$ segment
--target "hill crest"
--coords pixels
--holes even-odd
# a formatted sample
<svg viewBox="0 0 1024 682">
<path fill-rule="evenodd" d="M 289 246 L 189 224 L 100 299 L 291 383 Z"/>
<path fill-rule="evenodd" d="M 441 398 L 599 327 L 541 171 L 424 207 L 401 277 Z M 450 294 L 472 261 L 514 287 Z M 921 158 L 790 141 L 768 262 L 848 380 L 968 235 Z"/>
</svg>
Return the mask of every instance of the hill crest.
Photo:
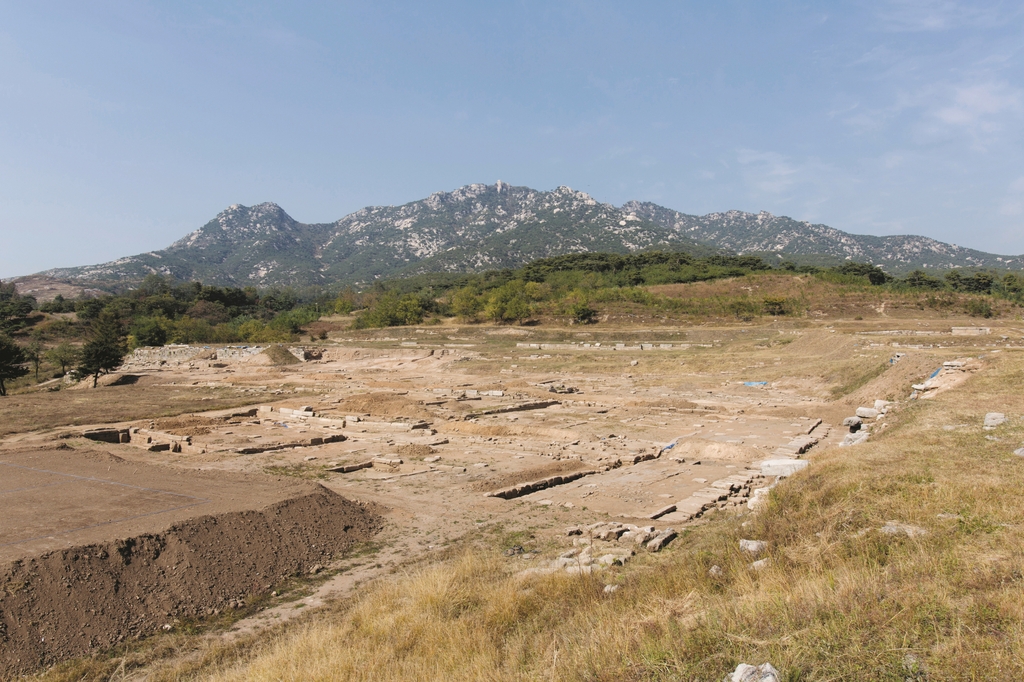
<svg viewBox="0 0 1024 682">
<path fill-rule="evenodd" d="M 985 267 L 1024 269 L 1024 257 L 989 254 L 919 236 L 856 236 L 828 226 L 762 212 L 724 211 L 697 217 L 648 202 L 630 201 L 620 207 L 598 201 L 588 194 L 563 185 L 546 192 L 498 181 L 494 185 L 472 184 L 397 206 L 367 206 L 331 223 L 299 223 L 275 202 L 229 206 L 206 224 L 163 249 L 95 265 L 47 270 L 37 275 L 79 283 L 128 285 L 152 273 L 222 285 L 260 287 L 294 285 L 366 284 L 378 279 L 431 272 L 466 272 L 494 268 L 512 268 L 540 258 L 570 253 L 595 252 L 629 253 L 646 250 L 685 250 L 700 255 L 721 252 L 765 255 L 776 262 L 796 257 L 873 262 L 896 275 L 916 268 Z"/>
</svg>

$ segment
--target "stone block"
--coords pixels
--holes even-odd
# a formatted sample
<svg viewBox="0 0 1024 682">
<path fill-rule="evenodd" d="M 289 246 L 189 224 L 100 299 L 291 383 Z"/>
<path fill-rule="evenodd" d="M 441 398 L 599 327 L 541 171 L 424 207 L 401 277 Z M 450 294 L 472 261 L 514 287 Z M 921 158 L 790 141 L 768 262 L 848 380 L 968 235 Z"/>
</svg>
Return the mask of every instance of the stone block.
<svg viewBox="0 0 1024 682">
<path fill-rule="evenodd" d="M 766 542 L 758 540 L 752 540 L 740 539 L 739 544 L 740 550 L 756 556 L 767 550 L 768 547 Z"/>
<path fill-rule="evenodd" d="M 810 463 L 806 460 L 788 459 L 772 459 L 760 462 L 761 475 L 766 476 L 789 476 L 808 467 Z"/>
<path fill-rule="evenodd" d="M 873 408 L 863 407 L 859 407 L 856 411 L 856 416 L 865 419 L 875 419 L 880 415 L 879 411 Z"/>
<path fill-rule="evenodd" d="M 659 551 L 669 544 L 677 535 L 674 529 L 668 528 L 658 533 L 655 537 L 648 542 L 646 546 L 649 551 L 655 552 Z"/>
<path fill-rule="evenodd" d="M 122 431 L 127 434 L 127 430 L 123 430 L 112 428 L 100 428 L 83 431 L 82 436 L 88 439 L 101 442 L 114 443 L 122 443 L 121 436 Z"/>
<path fill-rule="evenodd" d="M 843 447 L 857 445 L 868 440 L 869 435 L 867 432 L 861 431 L 856 433 L 851 433 L 846 436 L 843 441 L 839 443 L 839 447 Z"/>
<path fill-rule="evenodd" d="M 986 414 L 984 418 L 984 428 L 987 430 L 992 430 L 1006 422 L 1007 419 L 1004 413 L 991 412 Z"/>
</svg>

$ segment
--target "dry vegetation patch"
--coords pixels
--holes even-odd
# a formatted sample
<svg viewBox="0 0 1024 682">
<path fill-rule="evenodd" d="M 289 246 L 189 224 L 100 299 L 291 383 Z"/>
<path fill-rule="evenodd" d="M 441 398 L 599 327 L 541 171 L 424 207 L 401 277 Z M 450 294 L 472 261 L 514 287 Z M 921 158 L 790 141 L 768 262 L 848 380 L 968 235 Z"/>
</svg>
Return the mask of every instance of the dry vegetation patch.
<svg viewBox="0 0 1024 682">
<path fill-rule="evenodd" d="M 325 678 L 351 680 L 468 679 L 651 680 L 720 679 L 739 662 L 771 661 L 789 679 L 1020 679 L 1024 674 L 1024 537 L 1018 491 L 1024 484 L 1024 460 L 1009 453 L 1024 440 L 1024 396 L 1018 391 L 1024 368 L 1020 358 L 1002 356 L 984 375 L 930 401 L 915 404 L 892 416 L 892 426 L 866 445 L 826 451 L 815 457 L 811 469 L 777 486 L 760 515 L 720 515 L 690 529 L 665 554 L 639 556 L 627 568 L 590 576 L 516 577 L 517 562 L 481 548 L 375 587 L 349 606 L 279 637 L 222 670 L 206 671 L 216 680 Z M 767 567 L 757 572 L 737 546 L 742 537 L 767 541 Z M 992 433 L 981 430 L 981 419 L 991 409 L 1016 417 Z M 622 585 L 613 595 L 602 591 L 606 582 Z"/>
<path fill-rule="evenodd" d="M 9 396 L 3 402 L 3 417 L 0 421 L 0 435 L 47 429 L 62 426 L 119 422 L 181 414 L 185 412 L 213 410 L 251 404 L 255 399 L 226 387 L 194 387 L 190 386 L 170 387 L 158 385 L 156 379 L 147 377 L 133 385 L 102 387 L 96 389 L 39 393 L 25 393 Z"/>
</svg>

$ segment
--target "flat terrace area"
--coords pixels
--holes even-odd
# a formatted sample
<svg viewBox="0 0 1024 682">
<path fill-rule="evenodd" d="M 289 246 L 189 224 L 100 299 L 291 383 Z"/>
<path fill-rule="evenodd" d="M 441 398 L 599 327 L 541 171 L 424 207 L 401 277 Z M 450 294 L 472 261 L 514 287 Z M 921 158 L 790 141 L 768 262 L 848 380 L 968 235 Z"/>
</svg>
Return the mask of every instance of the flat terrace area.
<svg viewBox="0 0 1024 682">
<path fill-rule="evenodd" d="M 53 446 L 37 448 L 0 447 L 0 563 L 70 547 L 163 530 L 176 522 L 195 516 L 258 508 L 308 492 L 309 484 L 294 480 L 242 474 L 180 470 L 112 456 L 103 446 L 77 441 L 58 450 Z"/>
</svg>

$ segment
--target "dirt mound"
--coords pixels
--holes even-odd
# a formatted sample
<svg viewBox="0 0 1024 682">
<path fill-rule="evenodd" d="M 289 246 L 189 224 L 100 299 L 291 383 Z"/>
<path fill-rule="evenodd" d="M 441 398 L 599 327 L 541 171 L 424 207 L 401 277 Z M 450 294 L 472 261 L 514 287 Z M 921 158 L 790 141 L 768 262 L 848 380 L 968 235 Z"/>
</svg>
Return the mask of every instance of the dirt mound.
<svg viewBox="0 0 1024 682">
<path fill-rule="evenodd" d="M 263 356 L 269 360 L 269 364 L 276 365 L 291 365 L 303 362 L 293 354 L 285 347 L 279 345 L 275 345 L 267 348 L 256 357 Z"/>
<path fill-rule="evenodd" d="M 431 420 L 435 416 L 419 402 L 398 394 L 382 392 L 358 395 L 343 400 L 331 410 L 343 414 L 367 414 L 377 417 L 403 417 L 413 419 Z"/>
<path fill-rule="evenodd" d="M 671 457 L 681 457 L 687 460 L 705 459 L 719 461 L 756 461 L 764 458 L 764 455 L 753 448 L 736 444 L 713 441 L 697 438 L 682 440 L 664 456 Z"/>
<path fill-rule="evenodd" d="M 418 457 L 418 458 L 427 457 L 437 452 L 437 450 L 429 446 L 421 444 L 406 444 L 399 447 L 395 450 L 396 454 L 411 458 Z"/>
<path fill-rule="evenodd" d="M 192 518 L 158 534 L 147 534 L 109 543 L 82 546 L 14 562 L 0 572 L 0 674 L 6 677 L 152 633 L 179 618 L 202 617 L 231 606 L 232 601 L 265 592 L 285 577 L 308 572 L 316 563 L 324 563 L 357 542 L 368 540 L 381 528 L 381 518 L 367 508 L 320 487 L 313 493 L 280 502 L 259 511 L 247 511 Z"/>
<path fill-rule="evenodd" d="M 207 435 L 215 428 L 222 426 L 226 423 L 227 418 L 213 418 L 194 415 L 185 415 L 178 417 L 159 419 L 148 422 L 143 422 L 145 428 L 152 428 L 156 430 L 183 436 L 196 436 Z"/>
</svg>

